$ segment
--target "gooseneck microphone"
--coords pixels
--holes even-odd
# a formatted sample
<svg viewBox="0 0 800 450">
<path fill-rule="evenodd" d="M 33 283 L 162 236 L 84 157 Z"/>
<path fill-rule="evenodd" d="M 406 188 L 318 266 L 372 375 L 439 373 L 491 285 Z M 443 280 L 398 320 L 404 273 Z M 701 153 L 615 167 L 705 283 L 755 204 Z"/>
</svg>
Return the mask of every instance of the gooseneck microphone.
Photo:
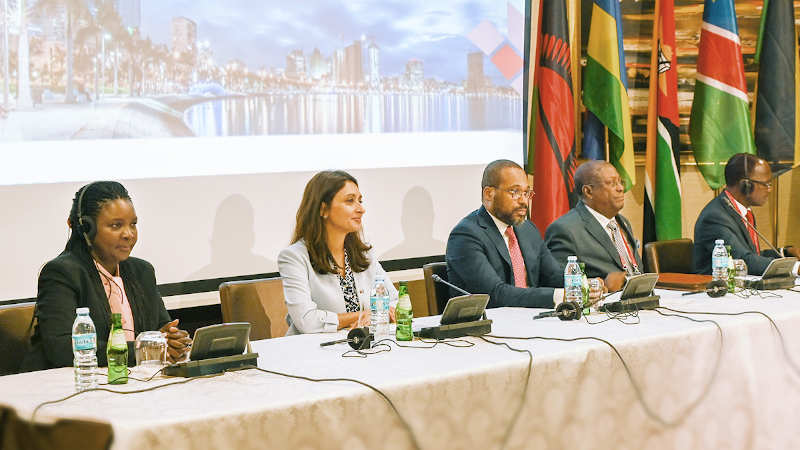
<svg viewBox="0 0 800 450">
<path fill-rule="evenodd" d="M 745 219 L 743 221 L 747 227 L 753 230 L 760 238 L 766 242 L 769 247 L 782 257 L 785 257 L 783 250 L 775 247 L 763 234 L 759 232 L 755 226 Z M 722 197 L 729 207 L 736 213 L 737 217 L 741 218 L 741 216 L 738 212 L 738 208 L 734 205 L 726 195 Z"/>
<path fill-rule="evenodd" d="M 354 350 L 361 350 L 370 348 L 374 337 L 369 331 L 369 327 L 365 327 L 361 328 L 355 328 L 350 330 L 346 339 L 342 339 L 320 343 L 321 347 L 334 345 L 341 343 L 348 343 Z"/>
<path fill-rule="evenodd" d="M 457 286 L 443 279 L 438 275 L 433 273 L 432 278 L 432 279 L 437 282 L 444 284 L 452 288 L 465 295 L 472 295 L 472 294 Z"/>
<path fill-rule="evenodd" d="M 431 278 L 436 282 L 442 283 L 452 288 L 465 295 L 472 295 L 472 294 L 461 288 L 443 279 L 437 274 L 433 274 Z M 482 316 L 483 321 L 487 319 L 486 313 L 484 309 Z"/>
</svg>

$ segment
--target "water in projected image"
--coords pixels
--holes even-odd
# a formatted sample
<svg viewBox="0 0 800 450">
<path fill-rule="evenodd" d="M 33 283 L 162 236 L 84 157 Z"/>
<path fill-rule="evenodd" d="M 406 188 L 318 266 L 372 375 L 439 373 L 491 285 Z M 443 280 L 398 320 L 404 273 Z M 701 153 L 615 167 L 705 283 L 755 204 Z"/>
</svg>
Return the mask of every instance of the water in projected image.
<svg viewBox="0 0 800 450">
<path fill-rule="evenodd" d="M 200 103 L 187 109 L 183 118 L 197 136 L 233 136 L 252 135 L 406 132 L 469 131 L 521 128 L 522 104 L 519 97 L 510 95 L 466 94 L 390 94 L 379 93 L 357 94 L 284 94 L 232 97 Z"/>
</svg>

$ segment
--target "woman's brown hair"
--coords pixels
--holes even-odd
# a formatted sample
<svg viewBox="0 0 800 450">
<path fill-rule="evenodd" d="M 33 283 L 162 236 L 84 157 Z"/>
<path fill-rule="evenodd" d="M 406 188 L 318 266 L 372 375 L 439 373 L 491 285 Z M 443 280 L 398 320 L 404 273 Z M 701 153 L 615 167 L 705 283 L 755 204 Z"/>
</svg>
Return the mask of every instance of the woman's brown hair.
<svg viewBox="0 0 800 450">
<path fill-rule="evenodd" d="M 320 273 L 338 273 L 333 258 L 327 244 L 327 238 L 325 225 L 321 215 L 322 205 L 330 206 L 334 197 L 344 186 L 348 180 L 358 186 L 357 180 L 345 171 L 323 171 L 315 174 L 306 185 L 301 203 L 297 211 L 295 231 L 291 243 L 304 239 L 313 269 Z M 351 268 L 355 272 L 361 272 L 368 269 L 370 262 L 366 254 L 372 247 L 363 242 L 360 230 L 346 234 L 344 246 L 348 256 Z"/>
</svg>

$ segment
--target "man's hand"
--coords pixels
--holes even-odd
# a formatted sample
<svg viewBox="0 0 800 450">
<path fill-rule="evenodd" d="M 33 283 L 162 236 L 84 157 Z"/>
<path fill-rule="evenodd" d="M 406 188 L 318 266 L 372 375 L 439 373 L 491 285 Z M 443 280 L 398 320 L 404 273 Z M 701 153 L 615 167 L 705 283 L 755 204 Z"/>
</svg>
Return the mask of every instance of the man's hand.
<svg viewBox="0 0 800 450">
<path fill-rule="evenodd" d="M 626 281 L 626 276 L 625 272 L 612 272 L 607 275 L 605 279 L 605 285 L 609 292 L 615 292 L 621 290 L 624 285 Z"/>
</svg>

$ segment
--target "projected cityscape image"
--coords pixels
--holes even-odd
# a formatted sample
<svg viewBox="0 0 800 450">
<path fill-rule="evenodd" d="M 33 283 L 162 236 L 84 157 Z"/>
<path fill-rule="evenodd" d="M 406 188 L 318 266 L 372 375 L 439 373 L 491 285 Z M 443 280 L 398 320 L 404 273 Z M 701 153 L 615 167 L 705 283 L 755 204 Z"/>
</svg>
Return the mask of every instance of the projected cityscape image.
<svg viewBox="0 0 800 450">
<path fill-rule="evenodd" d="M 522 2 L 447 0 L 435 2 L 391 0 L 345 1 L 264 2 L 195 0 L 163 2 L 136 0 L 57 2 L 9 0 L 1 27 L 8 40 L 1 39 L 0 91 L 0 140 L 31 140 L 160 137 L 522 130 Z"/>
</svg>

